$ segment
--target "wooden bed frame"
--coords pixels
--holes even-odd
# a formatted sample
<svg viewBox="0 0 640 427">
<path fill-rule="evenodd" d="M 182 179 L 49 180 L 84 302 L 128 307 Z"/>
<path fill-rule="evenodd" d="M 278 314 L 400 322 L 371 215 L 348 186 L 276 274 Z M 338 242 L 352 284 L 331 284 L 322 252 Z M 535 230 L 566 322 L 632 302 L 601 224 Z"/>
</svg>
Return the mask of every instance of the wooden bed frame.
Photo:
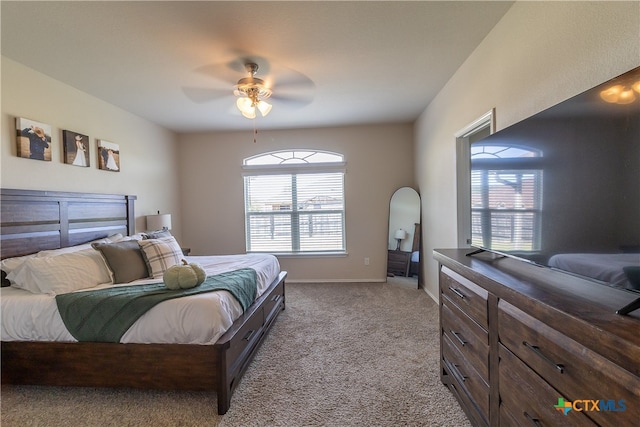
<svg viewBox="0 0 640 427">
<path fill-rule="evenodd" d="M 229 408 L 232 395 L 239 381 L 280 311 L 285 309 L 285 284 L 286 272 L 280 272 L 279 276 L 214 345 L 81 343 L 35 342 L 19 342 L 9 341 L 1 343 L 1 378 L 3 384 L 22 384 L 68 386 L 113 387 L 179 390 L 213 390 L 217 392 L 218 414 L 225 414 Z M 0 255 L 2 259 L 28 254 L 43 250 L 72 246 L 117 233 L 128 235 L 135 233 L 134 196 L 2 189 L 0 193 L 1 212 Z"/>
</svg>

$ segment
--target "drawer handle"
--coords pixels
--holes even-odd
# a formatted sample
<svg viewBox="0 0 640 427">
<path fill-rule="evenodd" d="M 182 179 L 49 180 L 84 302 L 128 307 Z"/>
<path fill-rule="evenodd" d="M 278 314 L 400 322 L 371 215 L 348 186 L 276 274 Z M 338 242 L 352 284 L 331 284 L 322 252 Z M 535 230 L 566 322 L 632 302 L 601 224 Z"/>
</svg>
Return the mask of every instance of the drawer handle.
<svg viewBox="0 0 640 427">
<path fill-rule="evenodd" d="M 452 373 L 455 378 L 461 383 L 465 383 L 465 382 L 468 377 L 469 376 L 464 375 L 459 369 L 459 365 L 456 364 L 452 364 L 455 369 L 452 369 Z"/>
<path fill-rule="evenodd" d="M 467 340 L 466 342 L 460 335 L 461 334 L 450 329 L 451 334 L 455 337 L 462 346 L 466 346 L 464 345 L 467 344 Z"/>
<path fill-rule="evenodd" d="M 541 425 L 540 421 L 536 418 L 535 418 L 530 415 L 529 415 L 525 410 L 524 415 L 533 425 L 537 426 L 541 426 Z"/>
<path fill-rule="evenodd" d="M 245 335 L 242 340 L 246 341 L 250 341 L 255 332 L 255 330 L 249 330 Z"/>
<path fill-rule="evenodd" d="M 555 363 L 555 362 L 548 357 L 540 350 L 538 346 L 532 345 L 525 341 L 523 341 L 523 345 L 524 345 L 532 351 L 538 356 L 546 362 L 555 368 L 562 374 L 564 373 L 564 365 Z"/>
<path fill-rule="evenodd" d="M 282 296 L 279 294 L 272 296 L 270 301 L 272 302 L 277 301 L 279 301 L 280 300 Z"/>
<path fill-rule="evenodd" d="M 449 289 L 452 292 L 459 297 L 463 299 L 465 298 L 465 295 L 457 289 L 450 286 Z"/>
</svg>

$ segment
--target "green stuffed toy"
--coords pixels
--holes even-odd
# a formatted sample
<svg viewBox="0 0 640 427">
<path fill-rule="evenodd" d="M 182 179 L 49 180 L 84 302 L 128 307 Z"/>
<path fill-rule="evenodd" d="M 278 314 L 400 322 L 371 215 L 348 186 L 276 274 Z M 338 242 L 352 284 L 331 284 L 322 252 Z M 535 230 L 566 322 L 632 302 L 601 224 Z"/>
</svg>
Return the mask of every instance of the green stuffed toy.
<svg viewBox="0 0 640 427">
<path fill-rule="evenodd" d="M 206 277 L 206 272 L 198 263 L 192 263 L 188 264 L 186 260 L 182 259 L 182 264 L 178 264 L 168 268 L 163 275 L 163 280 L 166 287 L 172 290 L 185 289 L 192 288 L 203 283 Z"/>
</svg>

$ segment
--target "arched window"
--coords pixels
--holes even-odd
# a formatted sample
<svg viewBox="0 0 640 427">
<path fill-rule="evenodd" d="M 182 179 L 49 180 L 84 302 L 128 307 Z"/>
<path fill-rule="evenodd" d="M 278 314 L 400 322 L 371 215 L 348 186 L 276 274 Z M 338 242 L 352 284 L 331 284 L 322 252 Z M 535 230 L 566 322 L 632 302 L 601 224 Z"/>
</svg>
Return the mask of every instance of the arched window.
<svg viewBox="0 0 640 427">
<path fill-rule="evenodd" d="M 506 252 L 532 252 L 540 249 L 540 226 L 542 207 L 542 153 L 526 146 L 484 143 L 480 141 L 471 145 L 471 202 L 472 222 L 471 226 L 472 244 Z"/>
<path fill-rule="evenodd" d="M 345 252 L 344 211 L 344 181 L 345 163 L 342 154 L 316 150 L 287 150 L 261 154 L 244 159 L 243 164 L 245 192 L 246 246 L 247 252 L 291 253 L 299 254 L 312 253 Z"/>
</svg>

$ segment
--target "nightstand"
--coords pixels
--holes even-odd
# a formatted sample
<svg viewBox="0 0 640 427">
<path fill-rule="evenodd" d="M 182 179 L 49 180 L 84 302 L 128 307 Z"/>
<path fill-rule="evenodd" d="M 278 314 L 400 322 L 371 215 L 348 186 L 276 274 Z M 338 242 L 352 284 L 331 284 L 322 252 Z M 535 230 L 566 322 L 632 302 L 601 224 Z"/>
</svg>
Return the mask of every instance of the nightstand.
<svg viewBox="0 0 640 427">
<path fill-rule="evenodd" d="M 388 275 L 401 276 L 408 276 L 409 269 L 410 263 L 411 252 L 407 252 L 394 250 L 388 250 L 388 256 L 387 271 Z"/>
</svg>

